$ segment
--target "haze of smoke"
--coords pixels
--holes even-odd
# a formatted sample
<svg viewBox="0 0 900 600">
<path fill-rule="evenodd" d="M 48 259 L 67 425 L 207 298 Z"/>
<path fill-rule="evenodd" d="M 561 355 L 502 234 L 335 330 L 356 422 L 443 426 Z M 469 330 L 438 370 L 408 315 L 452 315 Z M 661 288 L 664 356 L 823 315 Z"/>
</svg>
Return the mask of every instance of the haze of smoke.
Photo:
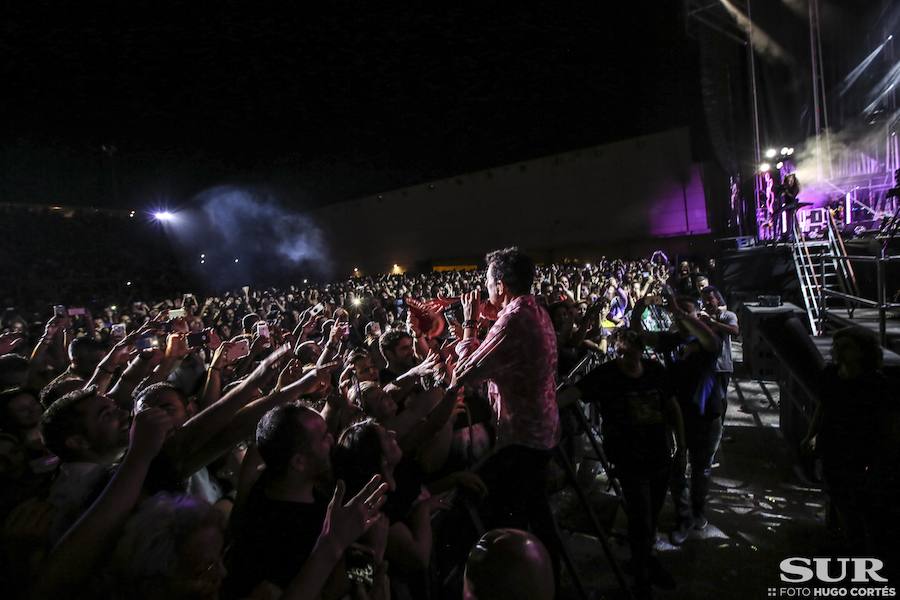
<svg viewBox="0 0 900 600">
<path fill-rule="evenodd" d="M 882 172 L 885 159 L 885 128 L 860 125 L 835 132 L 826 137 L 825 133 L 821 134 L 818 144 L 813 136 L 796 146 L 796 172 L 802 188 L 800 197 L 808 201 L 835 197 L 850 191 L 839 187 L 832 182 L 832 178 L 837 179 L 854 174 Z"/>
<path fill-rule="evenodd" d="M 198 199 L 204 215 L 215 247 L 227 249 L 233 254 L 241 258 L 240 270 L 251 269 L 258 267 L 268 270 L 281 267 L 308 267 L 320 273 L 331 271 L 331 265 L 323 235 L 319 228 L 307 217 L 284 208 L 272 198 L 262 193 L 234 186 L 221 186 L 203 192 Z"/>
</svg>

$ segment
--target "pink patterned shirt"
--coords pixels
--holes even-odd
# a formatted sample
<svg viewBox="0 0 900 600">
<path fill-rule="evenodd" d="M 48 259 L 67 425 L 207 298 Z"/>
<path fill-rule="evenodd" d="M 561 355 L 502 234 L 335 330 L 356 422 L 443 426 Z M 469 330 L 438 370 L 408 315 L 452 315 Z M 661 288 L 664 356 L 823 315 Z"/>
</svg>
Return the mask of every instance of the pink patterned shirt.
<svg viewBox="0 0 900 600">
<path fill-rule="evenodd" d="M 532 294 L 513 298 L 502 311 L 482 343 L 474 337 L 460 342 L 456 347 L 459 356 L 458 373 L 469 381 L 488 380 L 488 392 L 497 422 L 497 446 L 517 444 L 540 449 L 554 448 L 560 439 L 559 415 L 556 400 L 557 349 L 556 338 L 549 316 Z"/>
</svg>

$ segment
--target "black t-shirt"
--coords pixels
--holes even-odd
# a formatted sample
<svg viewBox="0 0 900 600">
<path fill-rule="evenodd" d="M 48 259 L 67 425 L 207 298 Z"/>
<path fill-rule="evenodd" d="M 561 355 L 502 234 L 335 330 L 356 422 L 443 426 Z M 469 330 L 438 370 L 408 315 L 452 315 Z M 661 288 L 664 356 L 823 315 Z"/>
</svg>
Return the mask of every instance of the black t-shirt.
<svg viewBox="0 0 900 600">
<path fill-rule="evenodd" d="M 267 497 L 264 491 L 265 481 L 264 476 L 253 487 L 234 530 L 234 544 L 228 566 L 229 573 L 226 586 L 229 597 L 243 598 L 264 579 L 284 589 L 298 572 L 309 556 L 321 531 L 329 500 L 317 497 L 314 503 L 303 503 L 274 500 Z"/>
<path fill-rule="evenodd" d="M 669 447 L 669 435 L 664 415 L 665 403 L 672 394 L 670 382 L 665 368 L 657 362 L 642 360 L 644 371 L 640 377 L 634 378 L 625 375 L 615 361 L 605 363 L 590 373 L 577 384 L 585 401 L 598 403 L 601 415 L 605 452 L 620 474 L 651 471 L 665 467 L 671 459 Z"/>
<path fill-rule="evenodd" d="M 393 382 L 404 373 L 396 373 L 386 367 L 386 368 L 380 370 L 379 375 L 379 381 L 381 385 L 385 385 Z"/>
<path fill-rule="evenodd" d="M 657 349 L 663 356 L 669 369 L 675 394 L 685 418 L 701 417 L 720 418 L 723 410 L 725 401 L 717 384 L 715 370 L 719 352 L 705 351 L 695 337 L 686 338 L 677 333 L 658 333 L 659 339 Z"/>
</svg>

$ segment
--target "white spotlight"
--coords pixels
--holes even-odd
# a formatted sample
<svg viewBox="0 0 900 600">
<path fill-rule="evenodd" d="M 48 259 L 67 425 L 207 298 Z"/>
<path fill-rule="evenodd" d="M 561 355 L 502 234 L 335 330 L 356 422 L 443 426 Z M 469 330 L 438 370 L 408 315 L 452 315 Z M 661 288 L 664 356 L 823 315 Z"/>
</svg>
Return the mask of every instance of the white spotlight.
<svg viewBox="0 0 900 600">
<path fill-rule="evenodd" d="M 784 163 L 780 161 L 775 165 L 777 169 L 781 169 L 783 167 Z"/>
<path fill-rule="evenodd" d="M 156 220 L 162 222 L 170 222 L 174 220 L 176 216 L 172 212 L 168 211 L 156 211 L 153 215 Z"/>
<path fill-rule="evenodd" d="M 771 166 L 768 162 L 765 162 L 760 165 L 759 170 L 761 172 L 766 172 L 770 170 Z"/>
<path fill-rule="evenodd" d="M 772 148 L 771 148 L 767 150 L 766 149 L 765 156 L 767 158 L 773 158 L 775 157 L 777 153 L 776 149 Z"/>
<path fill-rule="evenodd" d="M 793 147 L 789 147 L 787 150 L 787 155 L 791 155 L 794 153 L 794 149 Z"/>
</svg>

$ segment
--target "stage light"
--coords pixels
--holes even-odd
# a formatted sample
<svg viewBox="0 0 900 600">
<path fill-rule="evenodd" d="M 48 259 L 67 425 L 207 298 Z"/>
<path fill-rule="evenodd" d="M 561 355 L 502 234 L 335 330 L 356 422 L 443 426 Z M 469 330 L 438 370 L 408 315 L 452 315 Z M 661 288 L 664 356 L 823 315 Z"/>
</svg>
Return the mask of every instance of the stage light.
<svg viewBox="0 0 900 600">
<path fill-rule="evenodd" d="M 238 257 L 237 259 L 236 257 L 234 260 L 234 263 L 238 263 L 239 261 Z"/>
<path fill-rule="evenodd" d="M 765 162 L 760 165 L 759 170 L 761 172 L 766 172 L 770 170 L 771 166 L 768 162 Z"/>
<path fill-rule="evenodd" d="M 200 264 L 205 264 L 205 260 L 201 259 L 200 262 Z"/>
<path fill-rule="evenodd" d="M 110 310 L 114 311 L 117 310 L 117 306 L 115 305 L 111 305 L 110 308 Z"/>
<path fill-rule="evenodd" d="M 779 162 L 775 164 L 776 168 L 780 170 L 784 165 L 784 163 L 780 161 Z"/>
<path fill-rule="evenodd" d="M 200 259 L 205 259 L 205 253 L 201 253 L 200 257 L 202 258 Z"/>
<path fill-rule="evenodd" d="M 132 282 L 131 281 L 127 281 L 126 284 L 126 286 L 131 286 L 132 284 Z"/>
<path fill-rule="evenodd" d="M 773 148 L 769 148 L 771 149 L 766 150 L 765 155 L 766 158 L 773 158 L 777 155 L 777 150 Z"/>
<path fill-rule="evenodd" d="M 892 34 L 888 36 L 887 41 L 888 41 L 892 40 L 893 36 Z"/>
<path fill-rule="evenodd" d="M 154 218 L 158 221 L 163 222 L 170 222 L 175 219 L 175 215 L 169 211 L 158 211 L 153 213 Z"/>
<path fill-rule="evenodd" d="M 135 214 L 135 211 L 133 210 L 131 210 L 129 214 L 129 218 L 134 218 Z"/>
<path fill-rule="evenodd" d="M 307 284 L 308 282 L 307 278 L 306 280 L 305 278 L 303 281 L 304 284 Z"/>
<path fill-rule="evenodd" d="M 353 306 L 357 307 L 361 305 L 361 301 L 359 298 L 355 298 L 351 301 Z"/>
<path fill-rule="evenodd" d="M 787 147 L 783 147 L 781 150 L 781 154 L 783 155 L 787 155 L 789 150 L 789 148 Z"/>
<path fill-rule="evenodd" d="M 793 147 L 789 147 L 787 153 L 789 156 L 793 154 L 794 153 L 794 149 Z"/>
</svg>

